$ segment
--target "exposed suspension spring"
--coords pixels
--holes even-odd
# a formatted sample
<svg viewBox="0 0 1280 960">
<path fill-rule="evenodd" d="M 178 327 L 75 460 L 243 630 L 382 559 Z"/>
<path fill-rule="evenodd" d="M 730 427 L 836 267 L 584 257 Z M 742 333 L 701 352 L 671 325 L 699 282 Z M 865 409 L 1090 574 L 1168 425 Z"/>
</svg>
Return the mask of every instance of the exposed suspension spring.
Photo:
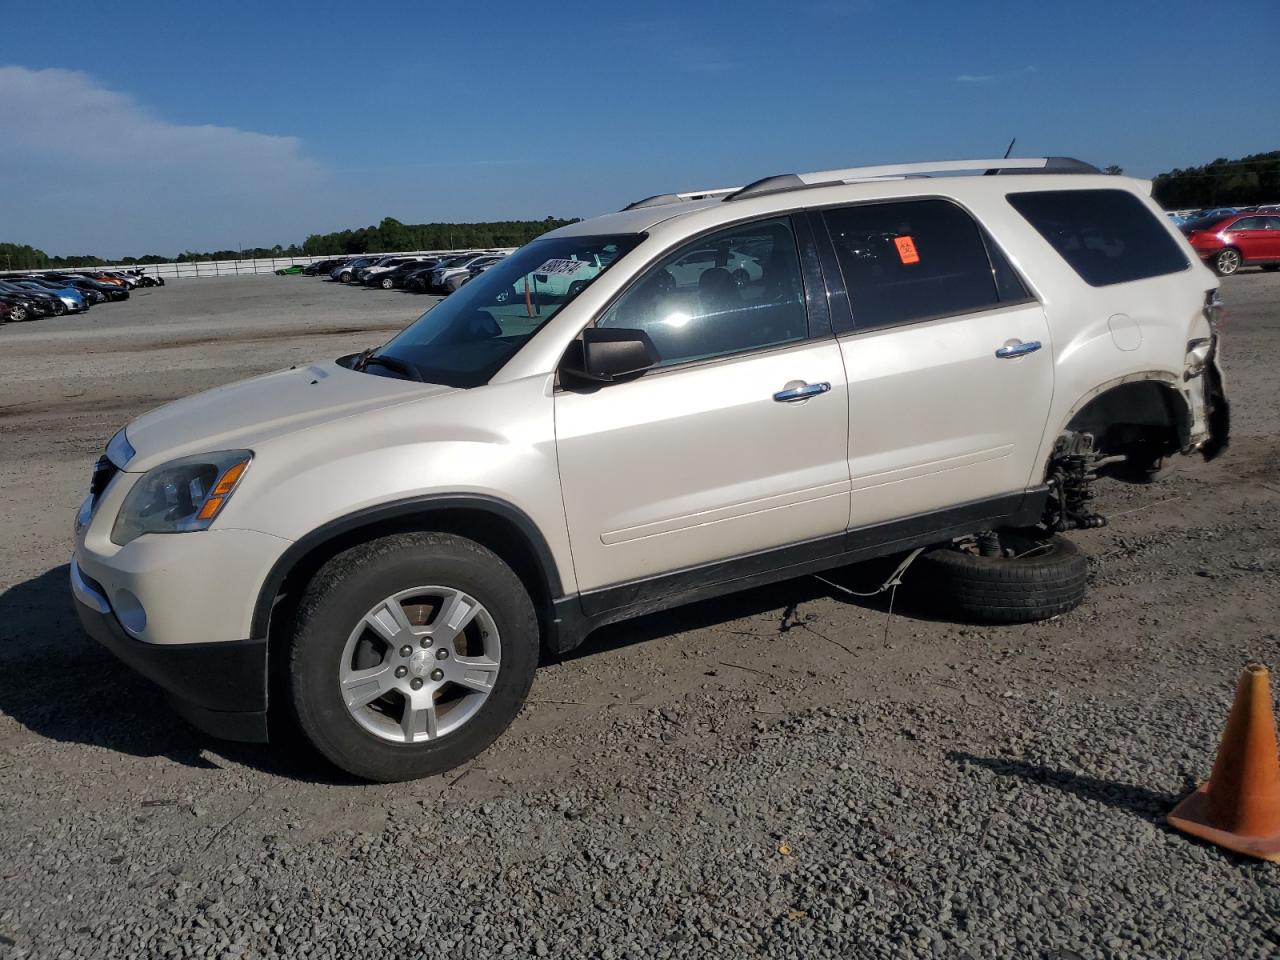
<svg viewBox="0 0 1280 960">
<path fill-rule="evenodd" d="M 1050 494 L 1044 520 L 1046 526 L 1058 532 L 1074 529 L 1100 528 L 1108 524 L 1105 517 L 1092 511 L 1087 504 L 1095 498 L 1094 484 L 1098 476 L 1097 471 L 1104 465 L 1125 460 L 1124 455 L 1104 456 L 1098 453 L 1093 434 L 1068 432 L 1059 438 L 1055 446 L 1048 478 Z"/>
</svg>

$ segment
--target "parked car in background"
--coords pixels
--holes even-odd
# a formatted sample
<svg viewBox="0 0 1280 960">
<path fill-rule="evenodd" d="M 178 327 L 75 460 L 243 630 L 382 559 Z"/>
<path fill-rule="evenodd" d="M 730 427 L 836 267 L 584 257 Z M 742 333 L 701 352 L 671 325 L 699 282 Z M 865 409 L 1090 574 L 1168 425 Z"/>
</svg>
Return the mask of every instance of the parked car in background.
<svg viewBox="0 0 1280 960">
<path fill-rule="evenodd" d="M 330 274 L 330 278 L 342 283 L 351 283 L 355 278 L 359 270 L 373 263 L 378 258 L 370 257 L 358 257 L 338 265 Z"/>
<path fill-rule="evenodd" d="M 594 254 L 589 258 L 575 256 L 567 259 L 549 260 L 538 270 L 523 277 L 507 294 L 508 298 L 525 298 L 531 303 L 559 302 L 574 297 L 611 263 L 615 253 L 606 250 Z M 694 283 L 709 269 L 717 268 L 739 287 L 763 276 L 761 266 L 739 250 L 717 250 L 711 246 L 692 250 L 668 266 L 656 280 L 672 289 Z"/>
<path fill-rule="evenodd" d="M 454 271 L 465 271 L 470 266 L 482 260 L 488 259 L 491 255 L 471 252 L 453 258 L 435 267 L 429 275 L 427 282 L 427 291 L 441 291 L 447 275 Z"/>
<path fill-rule="evenodd" d="M 127 290 L 131 289 L 131 285 L 121 278 L 102 271 L 84 271 L 81 275 L 100 283 Z"/>
<path fill-rule="evenodd" d="M 385 289 L 390 289 L 395 286 L 394 280 L 385 284 L 381 282 L 398 269 L 420 265 L 426 258 L 420 255 L 402 255 L 383 258 L 376 263 L 360 271 L 358 278 L 362 284 L 370 286 L 379 286 Z"/>
<path fill-rule="evenodd" d="M 27 319 L 36 319 L 54 316 L 61 312 L 65 312 L 65 308 L 60 301 L 43 299 L 39 295 L 28 292 L 5 287 L 0 284 L 0 296 L 13 306 L 20 306 L 25 309 Z"/>
<path fill-rule="evenodd" d="M 338 266 L 346 262 L 350 258 L 342 257 L 313 262 L 305 266 L 303 270 L 303 274 L 309 276 L 322 276 L 327 275 Z"/>
<path fill-rule="evenodd" d="M 34 319 L 38 316 L 30 302 L 19 296 L 0 293 L 0 303 L 3 307 L 6 322 L 21 322 Z"/>
<path fill-rule="evenodd" d="M 16 286 L 42 293 L 50 293 L 60 298 L 66 307 L 68 312 L 77 313 L 88 309 L 90 305 L 84 294 L 76 288 L 68 285 L 57 286 L 52 284 L 47 284 L 35 278 L 21 278 L 10 281 Z"/>
<path fill-rule="evenodd" d="M 1181 229 L 1194 250 L 1219 276 L 1232 275 L 1245 265 L 1258 265 L 1269 271 L 1280 270 L 1280 214 L 1236 213 L 1201 218 L 1184 224 Z"/>
<path fill-rule="evenodd" d="M 291 275 L 298 275 L 304 273 L 304 267 L 301 265 L 291 265 L 287 267 L 277 269 L 273 272 L 278 276 Z"/>
<path fill-rule="evenodd" d="M 428 292 L 431 288 L 433 274 L 441 268 L 451 266 L 474 255 L 470 253 L 444 255 L 436 258 L 424 268 L 411 274 L 405 283 L 405 288 L 419 292 Z"/>
<path fill-rule="evenodd" d="M 403 287 L 407 278 L 416 272 L 428 268 L 436 262 L 435 258 L 423 257 L 416 257 L 367 275 L 364 281 L 366 285 L 378 287 L 382 289 L 390 289 Z"/>
<path fill-rule="evenodd" d="M 128 299 L 130 295 L 129 290 L 123 285 L 116 285 L 104 283 L 78 273 L 47 273 L 43 275 L 51 279 L 63 280 L 80 289 L 93 289 L 102 294 L 105 300 L 117 301 Z"/>
<path fill-rule="evenodd" d="M 55 316 L 67 313 L 67 307 L 61 298 L 51 291 L 30 289 L 8 280 L 0 280 L 0 293 L 16 297 L 25 298 L 36 314 L 40 316 Z"/>
<path fill-rule="evenodd" d="M 407 273 L 402 282 L 404 289 L 418 293 L 426 292 L 430 277 L 433 270 L 458 258 L 458 255 L 443 255 L 431 257 L 421 265 Z"/>
<path fill-rule="evenodd" d="M 1214 217 L 1223 217 L 1240 212 L 1236 207 L 1219 207 L 1217 208 L 1208 208 L 1200 211 L 1190 218 L 1192 220 L 1199 220 Z"/>
<path fill-rule="evenodd" d="M 352 282 L 360 282 L 369 270 L 379 266 L 384 263 L 394 258 L 389 255 L 383 255 L 372 258 L 370 262 L 356 270 Z"/>
<path fill-rule="evenodd" d="M 468 268 L 466 272 L 452 275 L 445 282 L 445 293 L 452 293 L 484 272 L 500 263 L 506 256 L 495 256 L 491 261 L 477 263 Z"/>
<path fill-rule="evenodd" d="M 447 292 L 458 288 L 448 286 L 449 281 L 456 277 L 461 280 L 470 276 L 470 271 L 474 268 L 481 268 L 493 265 L 503 258 L 497 255 L 482 255 L 468 258 L 456 264 L 444 267 L 437 267 L 432 274 L 432 284 L 437 289 Z"/>
</svg>

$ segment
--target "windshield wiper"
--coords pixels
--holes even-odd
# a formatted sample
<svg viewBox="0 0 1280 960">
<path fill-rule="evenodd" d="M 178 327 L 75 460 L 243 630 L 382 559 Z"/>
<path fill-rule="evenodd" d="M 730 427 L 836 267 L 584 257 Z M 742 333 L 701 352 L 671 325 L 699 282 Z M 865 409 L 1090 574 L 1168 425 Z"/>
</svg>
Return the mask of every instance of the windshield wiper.
<svg viewBox="0 0 1280 960">
<path fill-rule="evenodd" d="M 398 373 L 409 379 L 418 382 L 424 382 L 421 374 L 414 368 L 408 364 L 395 358 L 374 353 L 374 348 L 369 348 L 361 353 L 352 364 L 352 369 L 360 371 L 371 365 L 379 365 Z"/>
</svg>

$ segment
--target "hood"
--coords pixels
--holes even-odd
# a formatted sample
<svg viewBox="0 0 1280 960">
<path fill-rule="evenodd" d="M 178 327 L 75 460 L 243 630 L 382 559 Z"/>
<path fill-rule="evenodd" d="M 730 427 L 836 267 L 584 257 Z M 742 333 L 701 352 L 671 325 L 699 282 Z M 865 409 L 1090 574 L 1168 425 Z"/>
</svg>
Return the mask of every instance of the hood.
<svg viewBox="0 0 1280 960">
<path fill-rule="evenodd" d="M 341 418 L 452 392 L 458 389 L 434 384 L 424 384 L 354 371 L 331 361 L 282 371 L 230 384 L 176 401 L 141 416 L 128 425 L 125 435 L 137 454 L 127 463 L 128 472 L 143 472 L 169 460 L 188 455 L 230 449 L 250 449 L 273 438 L 327 424 Z"/>
</svg>

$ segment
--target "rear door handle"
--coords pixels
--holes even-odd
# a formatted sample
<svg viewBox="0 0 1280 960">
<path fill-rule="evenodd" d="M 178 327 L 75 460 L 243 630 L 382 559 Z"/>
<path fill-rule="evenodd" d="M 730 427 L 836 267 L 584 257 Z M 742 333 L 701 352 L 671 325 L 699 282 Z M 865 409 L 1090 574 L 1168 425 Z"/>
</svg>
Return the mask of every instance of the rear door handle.
<svg viewBox="0 0 1280 960">
<path fill-rule="evenodd" d="M 795 385 L 789 384 L 782 390 L 773 394 L 773 399 L 778 402 L 792 403 L 804 400 L 830 391 L 832 385 L 828 382 L 823 382 L 808 384 L 802 381 Z"/>
<path fill-rule="evenodd" d="M 1040 341 L 1020 341 L 1014 340 L 995 350 L 995 357 L 1002 359 L 1015 358 L 1035 352 L 1041 349 L 1042 345 Z"/>
</svg>

